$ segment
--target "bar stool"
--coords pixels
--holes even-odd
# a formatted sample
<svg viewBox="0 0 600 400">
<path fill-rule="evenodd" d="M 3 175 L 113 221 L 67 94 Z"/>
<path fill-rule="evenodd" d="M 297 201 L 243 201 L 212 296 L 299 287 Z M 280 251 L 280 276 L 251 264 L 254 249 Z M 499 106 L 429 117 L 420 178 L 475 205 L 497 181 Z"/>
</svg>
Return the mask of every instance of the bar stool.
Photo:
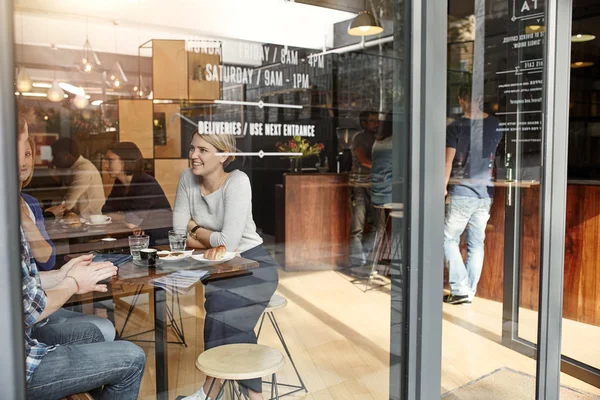
<svg viewBox="0 0 600 400">
<path fill-rule="evenodd" d="M 276 374 L 285 366 L 285 359 L 282 353 L 275 349 L 260 344 L 231 344 L 213 348 L 200 354 L 195 363 L 197 369 L 206 375 L 214 378 L 211 383 L 208 393 L 212 392 L 217 379 L 224 380 L 216 398 L 222 396 L 228 384 L 234 399 L 242 399 L 241 388 L 239 391 L 234 382 L 240 380 L 260 378 L 271 375 L 273 383 L 271 390 L 271 398 L 279 399 Z"/>
<path fill-rule="evenodd" d="M 371 289 L 378 288 L 388 285 L 391 282 L 386 282 L 375 287 L 369 287 L 374 277 L 377 273 L 376 269 L 385 252 L 389 253 L 391 242 L 390 234 L 388 232 L 388 226 L 392 218 L 392 214 L 399 213 L 403 213 L 404 206 L 403 203 L 387 203 L 382 206 L 375 206 L 373 207 L 380 210 L 379 216 L 381 222 L 385 223 L 378 226 L 383 226 L 383 229 L 378 229 L 375 236 L 372 266 L 363 291 L 365 292 Z M 381 218 L 385 219 L 382 221 Z"/>
<path fill-rule="evenodd" d="M 296 389 L 282 395 L 281 397 L 302 391 L 303 390 L 307 393 L 309 393 L 294 362 L 281 330 L 274 315 L 275 310 L 286 307 L 288 303 L 287 299 L 277 294 L 274 293 L 262 316 L 257 335 L 257 341 L 260 335 L 265 318 L 268 317 L 292 365 L 301 385 L 293 385 L 281 383 L 274 385 L 284 386 L 289 388 Z M 263 383 L 265 383 L 273 385 L 273 382 L 264 381 Z"/>
</svg>

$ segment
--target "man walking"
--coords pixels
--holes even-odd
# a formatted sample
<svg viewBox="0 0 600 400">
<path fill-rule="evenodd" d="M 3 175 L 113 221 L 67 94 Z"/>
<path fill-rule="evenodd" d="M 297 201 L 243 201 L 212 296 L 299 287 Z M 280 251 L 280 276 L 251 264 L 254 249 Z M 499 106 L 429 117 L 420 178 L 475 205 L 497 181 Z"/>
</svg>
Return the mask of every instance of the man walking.
<svg viewBox="0 0 600 400">
<path fill-rule="evenodd" d="M 493 197 L 492 171 L 497 147 L 502 137 L 502 133 L 499 129 L 499 119 L 483 112 L 478 101 L 472 101 L 470 86 L 463 86 L 459 89 L 458 98 L 464 116 L 454 121 L 447 127 L 446 138 L 446 158 L 445 179 L 447 195 L 444 236 L 444 252 L 449 275 L 451 294 L 444 297 L 444 301 L 451 304 L 472 303 L 483 267 L 485 230 L 489 218 Z M 467 233 L 467 258 L 465 263 L 459 248 L 460 238 L 466 227 Z"/>
</svg>

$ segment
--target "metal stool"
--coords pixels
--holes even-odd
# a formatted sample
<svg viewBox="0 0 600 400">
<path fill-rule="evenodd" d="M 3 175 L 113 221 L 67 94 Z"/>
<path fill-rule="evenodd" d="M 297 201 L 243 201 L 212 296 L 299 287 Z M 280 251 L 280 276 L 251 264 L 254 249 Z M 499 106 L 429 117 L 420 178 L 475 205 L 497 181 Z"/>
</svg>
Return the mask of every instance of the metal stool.
<svg viewBox="0 0 600 400">
<path fill-rule="evenodd" d="M 277 350 L 263 345 L 253 344 L 231 344 L 213 348 L 200 354 L 195 363 L 196 367 L 207 376 L 213 377 L 208 393 L 211 393 L 217 380 L 224 380 L 216 398 L 222 396 L 228 384 L 234 399 L 242 399 L 246 396 L 235 386 L 235 381 L 249 379 L 261 378 L 271 374 L 273 383 L 271 390 L 271 398 L 279 399 L 276 374 L 285 366 L 285 359 L 282 353 Z"/>
<path fill-rule="evenodd" d="M 280 384 L 274 383 L 277 385 L 295 389 L 280 396 L 281 397 L 302 391 L 303 390 L 307 393 L 309 393 L 294 362 L 286 343 L 282 332 L 278 324 L 274 314 L 275 310 L 286 307 L 288 303 L 287 299 L 277 294 L 274 294 L 271 299 L 262 316 L 257 336 L 258 341 L 266 315 L 268 317 L 292 365 L 301 385 L 294 385 L 279 383 Z M 265 381 L 262 383 L 273 384 L 272 382 Z"/>
<path fill-rule="evenodd" d="M 385 250 L 390 248 L 391 243 L 391 239 L 387 228 L 392 218 L 392 214 L 401 213 L 403 214 L 404 205 L 401 203 L 387 203 L 382 206 L 374 206 L 374 208 L 381 210 L 380 217 L 384 219 L 377 222 L 385 222 L 379 225 L 384 228 L 376 231 L 374 243 L 373 254 L 372 253 L 373 258 L 371 270 L 366 280 L 363 292 L 365 292 L 371 289 L 380 288 L 386 286 L 391 283 L 388 281 L 374 287 L 370 287 L 374 277 L 377 275 L 377 266 L 383 255 Z M 357 278 L 352 283 L 359 281 Z"/>
</svg>

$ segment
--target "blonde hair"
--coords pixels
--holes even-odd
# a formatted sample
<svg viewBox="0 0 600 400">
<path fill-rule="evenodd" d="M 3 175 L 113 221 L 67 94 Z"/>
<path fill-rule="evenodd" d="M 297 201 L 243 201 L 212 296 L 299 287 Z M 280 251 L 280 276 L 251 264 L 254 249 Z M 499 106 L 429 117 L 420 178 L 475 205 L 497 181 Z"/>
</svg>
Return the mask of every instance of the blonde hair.
<svg viewBox="0 0 600 400">
<path fill-rule="evenodd" d="M 201 135 L 196 130 L 195 134 L 199 135 L 200 137 L 213 146 L 220 152 L 229 153 L 237 153 L 236 141 L 235 136 L 225 134 L 221 135 L 219 134 Z M 225 167 L 235 160 L 235 156 L 229 156 L 223 164 L 223 167 Z"/>
<path fill-rule="evenodd" d="M 33 161 L 32 165 L 31 172 L 28 178 L 23 182 L 22 187 L 25 187 L 29 185 L 33 177 L 34 171 L 36 152 L 36 144 L 33 138 L 29 137 L 27 141 L 30 145 L 32 153 L 32 157 Z"/>
</svg>

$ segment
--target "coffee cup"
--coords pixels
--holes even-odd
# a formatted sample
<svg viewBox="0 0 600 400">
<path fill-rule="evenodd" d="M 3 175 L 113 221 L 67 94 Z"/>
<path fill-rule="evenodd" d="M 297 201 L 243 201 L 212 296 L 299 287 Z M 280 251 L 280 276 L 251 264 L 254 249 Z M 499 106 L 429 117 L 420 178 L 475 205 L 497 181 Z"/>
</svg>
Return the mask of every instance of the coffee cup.
<svg viewBox="0 0 600 400">
<path fill-rule="evenodd" d="M 111 217 L 103 215 L 92 215 L 88 218 L 90 219 L 90 223 L 95 225 L 100 224 L 111 222 Z"/>
<path fill-rule="evenodd" d="M 155 249 L 148 248 L 146 249 L 141 249 L 140 252 L 140 259 L 141 259 L 143 263 L 147 264 L 147 266 L 152 267 L 156 266 L 157 250 Z"/>
</svg>

